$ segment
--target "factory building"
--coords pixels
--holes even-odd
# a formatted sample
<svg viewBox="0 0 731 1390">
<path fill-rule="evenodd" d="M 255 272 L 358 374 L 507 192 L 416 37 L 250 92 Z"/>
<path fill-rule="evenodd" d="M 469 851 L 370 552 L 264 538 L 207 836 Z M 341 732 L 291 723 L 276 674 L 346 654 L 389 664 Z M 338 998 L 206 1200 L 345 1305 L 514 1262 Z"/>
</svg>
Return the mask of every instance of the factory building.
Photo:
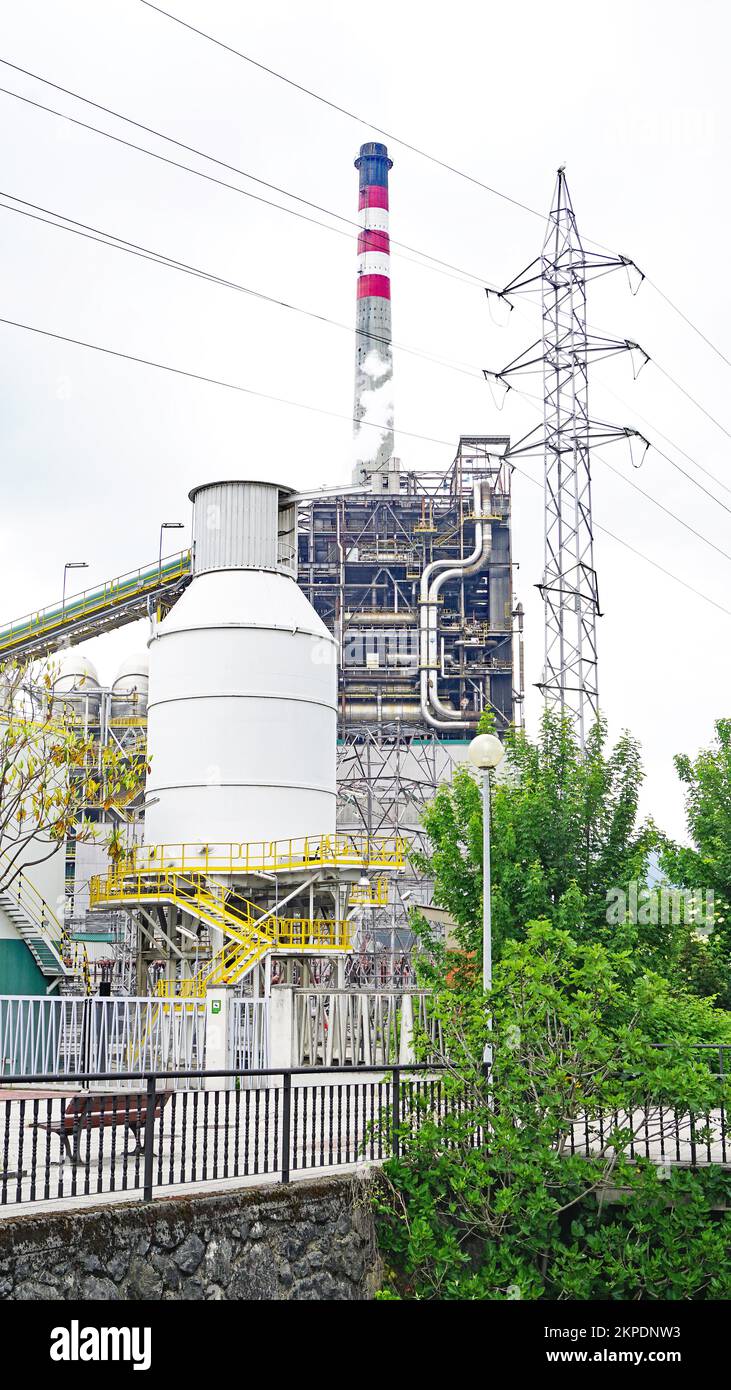
<svg viewBox="0 0 731 1390">
<path fill-rule="evenodd" d="M 222 982 L 255 994 L 267 993 L 273 979 L 388 987 L 410 983 L 410 911 L 431 900 L 431 885 L 408 867 L 408 848 L 423 848 L 422 809 L 461 761 L 484 711 L 492 712 L 498 733 L 522 719 L 522 611 L 513 596 L 509 440 L 503 435 L 465 435 L 445 471 L 408 468 L 395 456 L 388 203 L 390 161 L 385 145 L 369 141 L 357 157 L 361 227 L 358 239 L 353 480 L 339 489 L 308 493 L 252 479 L 208 483 L 193 490 L 192 550 L 132 573 L 0 631 L 0 656 L 40 656 L 66 647 L 53 696 L 103 748 L 111 743 L 132 761 L 145 757 L 151 766 L 143 794 L 85 808 L 85 818 L 116 831 L 124 853 L 112 864 L 102 842 L 69 841 L 55 862 L 53 956 L 34 955 L 41 989 L 90 988 L 79 967 L 79 947 L 115 991 L 198 994 Z M 143 616 L 151 622 L 148 653 L 125 661 L 108 689 L 75 644 Z M 0 970 L 3 940 L 30 942 L 29 923 L 0 895 Z"/>
<path fill-rule="evenodd" d="M 354 432 L 356 457 L 353 488 L 302 504 L 299 513 L 298 583 L 338 642 L 338 763 L 339 823 L 372 834 L 380 829 L 398 833 L 423 850 L 422 809 L 465 756 L 466 747 L 484 710 L 492 712 L 498 733 L 523 720 L 522 610 L 513 595 L 509 438 L 499 435 L 462 436 L 451 468 L 440 472 L 404 468 L 394 453 L 394 427 L 389 214 L 389 174 L 393 164 L 383 143 L 363 143 L 357 159 L 360 230 L 357 261 Z M 410 945 L 408 917 L 413 906 L 430 901 L 430 883 L 402 873 L 387 905 L 373 908 L 364 922 L 353 972 L 384 983 L 402 976 Z"/>
</svg>

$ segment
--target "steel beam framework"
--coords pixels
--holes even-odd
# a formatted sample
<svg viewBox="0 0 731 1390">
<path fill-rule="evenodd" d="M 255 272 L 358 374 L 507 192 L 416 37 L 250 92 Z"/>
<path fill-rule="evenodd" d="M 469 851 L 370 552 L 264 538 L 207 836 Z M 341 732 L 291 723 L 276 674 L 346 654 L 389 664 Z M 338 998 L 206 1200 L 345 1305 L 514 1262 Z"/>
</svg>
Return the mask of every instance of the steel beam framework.
<svg viewBox="0 0 731 1390">
<path fill-rule="evenodd" d="M 588 402 L 588 363 L 629 351 L 637 374 L 648 357 L 637 343 L 588 334 L 586 319 L 586 281 L 621 267 L 634 267 L 629 259 L 586 250 L 582 244 L 563 166 L 558 172 L 542 254 L 500 293 L 509 302 L 513 295 L 540 293 L 543 337 L 499 372 L 485 371 L 486 378 L 509 390 L 516 376 L 541 373 L 543 388 L 543 425 L 510 448 L 509 458 L 541 451 L 544 461 L 544 568 L 539 588 L 544 602 L 544 666 L 540 686 L 547 706 L 558 709 L 570 718 L 582 748 L 599 711 L 597 620 L 600 615 L 598 576 L 595 565 L 591 489 L 591 446 L 637 435 L 638 431 L 591 420 Z"/>
</svg>

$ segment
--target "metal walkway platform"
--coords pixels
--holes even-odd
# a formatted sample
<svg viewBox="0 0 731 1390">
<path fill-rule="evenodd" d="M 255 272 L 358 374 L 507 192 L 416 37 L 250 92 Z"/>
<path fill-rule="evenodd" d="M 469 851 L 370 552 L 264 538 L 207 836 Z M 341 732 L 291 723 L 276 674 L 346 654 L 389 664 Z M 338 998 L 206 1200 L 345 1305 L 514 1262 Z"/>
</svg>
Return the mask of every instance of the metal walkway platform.
<svg viewBox="0 0 731 1390">
<path fill-rule="evenodd" d="M 160 602 L 167 608 L 173 604 L 190 581 L 190 550 L 185 550 L 150 567 L 137 569 L 111 580 L 100 587 L 69 596 L 62 604 L 29 613 L 0 630 L 0 659 L 11 657 L 38 658 L 144 617 Z"/>
</svg>

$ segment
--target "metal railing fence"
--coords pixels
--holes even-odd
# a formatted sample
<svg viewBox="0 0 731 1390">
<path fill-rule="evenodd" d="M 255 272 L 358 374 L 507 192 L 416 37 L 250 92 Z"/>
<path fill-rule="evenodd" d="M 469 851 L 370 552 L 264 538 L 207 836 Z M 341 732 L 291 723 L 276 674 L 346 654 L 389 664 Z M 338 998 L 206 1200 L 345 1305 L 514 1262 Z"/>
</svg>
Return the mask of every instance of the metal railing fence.
<svg viewBox="0 0 731 1390">
<path fill-rule="evenodd" d="M 133 847 L 117 867 L 117 874 L 148 874 L 170 870 L 206 875 L 210 873 L 239 874 L 254 871 L 288 871 L 309 867 L 400 868 L 404 865 L 406 848 L 403 838 L 396 835 L 368 836 L 359 832 L 342 832 L 274 841 L 231 843 L 181 843 Z"/>
<path fill-rule="evenodd" d="M 312 1173 L 367 1161 L 379 1162 L 398 1152 L 403 1125 L 417 1126 L 427 1103 L 443 1112 L 465 1108 L 463 1099 L 448 1097 L 443 1080 L 432 1068 L 414 1068 L 407 1074 L 397 1067 L 387 1074 L 369 1069 L 344 1075 L 341 1069 L 208 1072 L 203 1090 L 185 1084 L 192 1074 L 175 1071 L 151 1074 L 142 1081 L 136 1073 L 83 1073 L 76 1079 L 88 1088 L 65 1093 L 0 1091 L 0 1209 L 44 1201 L 59 1202 L 127 1193 L 146 1201 L 176 1188 L 259 1178 L 288 1182 L 294 1173 Z M 27 1076 L 17 1079 L 28 1089 L 48 1078 Z M 103 1084 L 130 1082 L 130 1090 L 99 1089 Z"/>
<path fill-rule="evenodd" d="M 426 1118 L 440 1123 L 442 1147 L 479 1148 L 489 1143 L 489 1099 L 451 1084 L 445 1069 L 429 1064 L 390 1067 L 342 1067 L 230 1070 L 201 1073 L 182 1070 L 79 1073 L 75 1088 L 50 1089 L 47 1075 L 24 1075 L 0 1093 L 0 1208 L 126 1193 L 147 1201 L 185 1187 L 260 1179 L 287 1182 L 294 1176 L 382 1161 L 399 1154 L 406 1134 L 417 1132 Z M 723 1084 L 712 1107 L 701 1113 L 649 1100 L 638 1084 L 636 1102 L 629 1077 L 625 1108 L 606 1113 L 575 1111 L 557 1127 L 556 1147 L 563 1155 L 610 1161 L 618 1150 L 631 1160 L 645 1159 L 660 1165 L 731 1164 L 731 1145 Z"/>
<path fill-rule="evenodd" d="M 107 582 L 99 588 L 85 590 L 67 597 L 62 604 L 28 613 L 0 630 L 0 653 L 10 649 L 21 640 L 41 636 L 75 621 L 90 617 L 111 605 L 119 604 L 181 578 L 190 573 L 190 551 L 181 551 L 151 567 L 134 570 Z"/>
<path fill-rule="evenodd" d="M 442 1054 L 442 1025 L 429 1013 L 427 991 L 329 989 L 300 988 L 293 991 L 294 1013 L 293 1066 L 387 1066 L 408 1060 L 404 1052 L 412 1047 L 411 1038 L 414 1031 L 430 1039 L 434 1051 L 422 1060 L 438 1060 Z"/>
<path fill-rule="evenodd" d="M 191 1084 L 200 1085 L 206 1062 L 206 1000 L 197 998 L 0 996 L 0 1078 L 15 1079 L 31 1073 L 57 1082 L 91 1072 L 122 1075 L 179 1070 L 187 1074 Z M 269 1054 L 269 1007 L 266 999 L 233 999 L 230 1016 L 232 1060 L 241 1068 L 267 1066 Z"/>
</svg>

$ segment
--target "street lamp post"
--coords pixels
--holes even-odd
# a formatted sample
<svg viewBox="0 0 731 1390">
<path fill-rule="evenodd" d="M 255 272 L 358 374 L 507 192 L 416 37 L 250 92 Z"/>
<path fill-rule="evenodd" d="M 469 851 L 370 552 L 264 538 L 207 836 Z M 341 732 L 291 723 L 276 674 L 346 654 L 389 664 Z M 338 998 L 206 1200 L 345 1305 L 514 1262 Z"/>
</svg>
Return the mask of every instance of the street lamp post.
<svg viewBox="0 0 731 1390">
<path fill-rule="evenodd" d="M 469 745 L 468 759 L 482 774 L 483 847 L 483 988 L 487 994 L 492 987 L 491 881 L 490 840 L 490 775 L 504 757 L 504 749 L 498 738 L 490 734 L 476 735 Z M 492 1049 L 489 1040 L 485 1045 L 483 1060 L 488 1067 L 491 1063 Z M 487 1026 L 493 1026 L 489 1017 Z"/>
<path fill-rule="evenodd" d="M 65 613 L 65 599 L 67 576 L 67 572 L 71 569 L 75 569 L 88 568 L 88 562 L 66 562 L 64 566 L 62 597 L 62 614 Z"/>
<path fill-rule="evenodd" d="M 162 559 L 163 531 L 173 529 L 184 529 L 184 523 L 177 522 L 173 523 L 169 522 L 163 522 L 160 527 L 159 550 L 159 577 L 161 580 L 162 568 Z"/>
</svg>

